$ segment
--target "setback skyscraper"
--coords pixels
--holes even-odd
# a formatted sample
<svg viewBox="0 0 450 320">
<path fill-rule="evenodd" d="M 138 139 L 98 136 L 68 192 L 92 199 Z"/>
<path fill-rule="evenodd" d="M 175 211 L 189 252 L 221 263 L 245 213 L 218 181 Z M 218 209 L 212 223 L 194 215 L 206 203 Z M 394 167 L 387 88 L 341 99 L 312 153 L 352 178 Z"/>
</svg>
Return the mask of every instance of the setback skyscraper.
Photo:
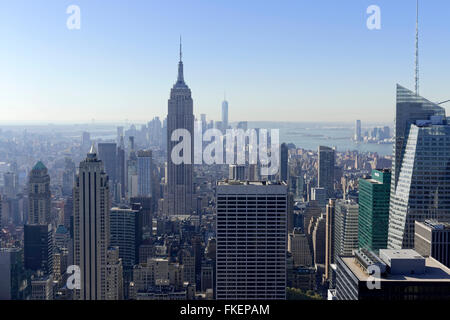
<svg viewBox="0 0 450 320">
<path fill-rule="evenodd" d="M 81 289 L 76 292 L 77 299 L 84 300 L 106 300 L 106 266 L 110 227 L 109 223 L 110 219 L 110 194 L 108 177 L 104 170 L 102 162 L 97 157 L 97 153 L 93 145 L 85 160 L 80 163 L 79 171 L 74 188 L 74 264 L 80 266 L 81 276 Z"/>
<path fill-rule="evenodd" d="M 51 204 L 50 181 L 50 177 L 47 169 L 41 161 L 38 161 L 31 171 L 29 178 L 28 193 L 29 197 L 29 201 L 28 224 L 35 224 L 46 225 L 51 223 Z"/>
<path fill-rule="evenodd" d="M 168 102 L 167 131 L 167 175 L 166 186 L 167 197 L 165 197 L 166 205 L 166 214 L 171 215 L 182 215 L 192 213 L 193 189 L 193 173 L 194 151 L 194 126 L 193 103 L 191 95 L 191 91 L 184 81 L 182 55 L 180 42 L 180 60 L 178 66 L 178 76 L 177 81 L 171 90 L 170 98 Z M 186 131 L 190 134 L 190 141 L 184 141 L 186 148 L 190 148 L 190 159 L 189 163 L 184 162 L 180 164 L 175 164 L 172 159 L 172 151 L 177 144 L 182 143 L 178 140 L 172 142 L 172 134 L 179 129 Z M 188 154 L 188 150 L 184 150 Z"/>
</svg>

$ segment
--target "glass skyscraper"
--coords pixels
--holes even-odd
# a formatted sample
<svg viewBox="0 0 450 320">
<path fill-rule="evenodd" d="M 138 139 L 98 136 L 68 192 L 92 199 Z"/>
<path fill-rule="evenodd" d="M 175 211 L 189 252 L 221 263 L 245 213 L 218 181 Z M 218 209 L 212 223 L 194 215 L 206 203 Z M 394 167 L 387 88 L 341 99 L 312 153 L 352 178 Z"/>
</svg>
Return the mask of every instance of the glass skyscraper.
<svg viewBox="0 0 450 320">
<path fill-rule="evenodd" d="M 363 178 L 359 179 L 359 203 L 358 226 L 358 243 L 359 248 L 364 248 L 374 251 L 387 248 L 387 244 L 389 213 L 390 187 L 391 179 L 391 171 L 387 169 L 383 170 L 373 170 L 371 177 Z"/>
<path fill-rule="evenodd" d="M 414 244 L 414 221 L 423 221 L 428 218 L 434 218 L 444 221 L 450 220 L 450 126 L 445 114 L 445 109 L 398 85 L 397 90 L 397 98 L 394 153 L 391 188 L 388 240 L 388 247 L 392 249 L 413 248 Z"/>
</svg>

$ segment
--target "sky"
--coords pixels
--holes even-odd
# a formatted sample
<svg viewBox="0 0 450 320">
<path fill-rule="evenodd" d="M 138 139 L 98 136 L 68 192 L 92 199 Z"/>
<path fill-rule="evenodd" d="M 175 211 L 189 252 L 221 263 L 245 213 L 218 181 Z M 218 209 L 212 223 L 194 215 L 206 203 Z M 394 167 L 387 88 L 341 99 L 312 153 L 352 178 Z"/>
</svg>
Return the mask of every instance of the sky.
<svg viewBox="0 0 450 320">
<path fill-rule="evenodd" d="M 184 78 L 192 91 L 195 115 L 206 114 L 209 119 L 219 120 L 224 92 L 229 103 L 229 121 L 269 121 L 328 122 L 339 121 L 390 122 L 394 120 L 396 83 L 414 89 L 415 0 L 314 0 L 282 0 L 276 1 L 230 0 L 0 0 L 0 123 L 43 123 L 110 122 L 119 123 L 126 122 L 144 123 L 156 116 L 165 118 L 170 90 L 176 80 L 180 34 L 183 40 Z M 432 101 L 450 100 L 449 78 L 450 74 L 450 0 L 421 0 L 420 63 L 420 94 Z M 381 30 L 369 30 L 365 24 L 370 15 L 366 11 L 371 4 L 381 8 Z M 66 25 L 69 15 L 65 12 L 71 4 L 80 7 L 80 30 L 69 30 Z"/>
</svg>

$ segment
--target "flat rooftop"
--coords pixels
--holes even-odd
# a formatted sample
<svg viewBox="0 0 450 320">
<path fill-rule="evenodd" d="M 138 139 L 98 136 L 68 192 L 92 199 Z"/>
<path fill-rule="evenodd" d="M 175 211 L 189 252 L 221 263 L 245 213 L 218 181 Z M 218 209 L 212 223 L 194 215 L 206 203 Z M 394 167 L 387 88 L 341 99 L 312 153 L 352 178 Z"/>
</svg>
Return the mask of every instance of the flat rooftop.
<svg viewBox="0 0 450 320">
<path fill-rule="evenodd" d="M 423 282 L 450 282 L 450 269 L 436 260 L 429 257 L 425 259 L 425 274 L 410 275 L 412 274 L 404 275 L 397 275 L 387 274 L 386 276 L 382 276 L 380 280 L 389 282 L 390 281 L 400 281 Z M 357 263 L 355 257 L 341 257 L 342 260 L 356 277 L 361 281 L 367 281 L 369 276 Z"/>
<path fill-rule="evenodd" d="M 384 249 L 380 250 L 380 254 L 381 254 L 381 250 L 385 256 L 391 259 L 405 259 L 409 260 L 414 259 L 424 259 L 424 257 L 423 257 L 414 250 L 410 249 L 395 250 L 388 249 Z"/>
<path fill-rule="evenodd" d="M 246 185 L 257 186 L 281 185 L 287 186 L 286 182 L 282 181 L 278 182 L 266 181 L 257 181 L 237 180 L 224 180 L 222 181 L 218 181 L 217 184 L 219 186 L 237 186 L 241 185 L 242 186 Z"/>
<path fill-rule="evenodd" d="M 416 221 L 416 223 L 421 224 L 432 229 L 441 230 L 449 230 L 450 228 L 450 223 L 446 222 L 443 222 L 435 220 L 425 220 L 424 222 L 420 222 Z"/>
</svg>

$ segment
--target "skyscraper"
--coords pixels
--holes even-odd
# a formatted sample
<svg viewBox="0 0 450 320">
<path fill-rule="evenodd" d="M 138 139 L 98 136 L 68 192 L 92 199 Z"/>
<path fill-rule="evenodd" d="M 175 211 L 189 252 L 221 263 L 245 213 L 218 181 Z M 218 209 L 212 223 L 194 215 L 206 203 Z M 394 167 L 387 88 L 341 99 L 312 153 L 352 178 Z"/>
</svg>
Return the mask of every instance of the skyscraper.
<svg viewBox="0 0 450 320">
<path fill-rule="evenodd" d="M 51 204 L 50 181 L 50 177 L 47 169 L 41 161 L 38 161 L 31 171 L 30 174 L 28 187 L 29 203 L 28 224 L 39 224 L 46 225 L 52 222 L 51 219 Z"/>
<path fill-rule="evenodd" d="M 283 181 L 288 181 L 288 167 L 289 169 L 288 162 L 288 151 L 289 151 L 286 143 L 282 143 L 280 149 L 280 180 Z"/>
<path fill-rule="evenodd" d="M 351 256 L 354 249 L 358 249 L 358 204 L 354 203 L 349 200 L 336 200 L 335 207 L 334 247 L 335 261 L 336 261 L 338 256 Z"/>
<path fill-rule="evenodd" d="M 110 214 L 110 245 L 118 247 L 119 251 L 119 256 L 122 260 L 123 267 L 126 269 L 131 269 L 133 265 L 138 263 L 138 256 L 139 252 L 138 250 L 142 236 L 142 226 L 140 223 L 140 210 L 136 210 L 132 208 L 112 208 Z"/>
<path fill-rule="evenodd" d="M 443 223 L 431 220 L 427 220 L 423 222 L 415 222 L 415 250 L 421 255 L 425 257 L 432 257 L 449 268 L 450 268 L 450 223 Z"/>
<path fill-rule="evenodd" d="M 314 263 L 317 269 L 324 270 L 325 261 L 326 233 L 326 218 L 324 213 L 315 221 L 314 228 L 312 234 L 312 240 L 314 256 Z"/>
<path fill-rule="evenodd" d="M 283 183 L 273 184 L 265 181 L 259 182 L 233 182 L 219 182 L 216 190 L 217 208 L 216 206 L 217 218 L 216 228 L 217 234 L 217 260 L 216 299 L 285 299 L 286 295 L 287 205 L 287 185 Z"/>
<path fill-rule="evenodd" d="M 225 98 L 224 101 L 222 103 L 222 122 L 221 120 L 222 126 L 222 131 L 225 133 L 228 128 L 228 102 Z"/>
<path fill-rule="evenodd" d="M 104 166 L 105 172 L 108 176 L 110 181 L 115 184 L 116 180 L 117 168 L 117 143 L 98 143 L 98 159 L 103 162 Z"/>
<path fill-rule="evenodd" d="M 50 274 L 53 270 L 53 238 L 51 225 L 24 225 L 24 265 L 26 269 L 36 271 L 40 270 L 45 274 Z"/>
<path fill-rule="evenodd" d="M 318 151 L 318 187 L 325 188 L 326 192 L 327 198 L 334 198 L 334 175 L 335 157 L 335 153 L 334 149 L 324 146 L 319 146 Z"/>
<path fill-rule="evenodd" d="M 325 244 L 325 272 L 324 276 L 327 281 L 331 278 L 331 264 L 335 264 L 334 255 L 334 234 L 335 212 L 335 199 L 330 199 L 326 207 L 326 221 Z"/>
<path fill-rule="evenodd" d="M 376 251 L 387 248 L 387 241 L 389 217 L 389 204 L 390 194 L 391 172 L 389 168 L 384 170 L 373 170 L 371 177 L 363 178 L 359 178 L 359 203 L 358 226 L 358 236 L 359 248 L 367 249 L 372 251 Z"/>
<path fill-rule="evenodd" d="M 62 178 L 62 195 L 65 196 L 71 196 L 74 183 L 74 179 L 76 171 L 75 164 L 70 158 L 66 158 L 65 161 L 65 167 Z"/>
<path fill-rule="evenodd" d="M 26 286 L 23 285 L 23 281 L 25 280 L 23 256 L 23 250 L 18 248 L 0 248 L 0 300 L 17 300 L 24 299 L 25 297 Z"/>
<path fill-rule="evenodd" d="M 76 291 L 76 297 L 81 300 L 102 300 L 106 299 L 106 273 L 107 251 L 109 245 L 110 197 L 108 177 L 104 170 L 102 162 L 97 157 L 97 153 L 93 145 L 85 160 L 80 163 L 79 173 L 76 179 L 74 190 L 74 264 L 79 266 L 81 271 L 81 289 Z"/>
<path fill-rule="evenodd" d="M 397 97 L 394 154 L 392 174 L 389 218 L 388 247 L 392 249 L 414 248 L 414 222 L 432 218 L 445 222 L 450 220 L 450 204 L 448 197 L 450 190 L 450 127 L 445 116 L 445 109 L 402 87 L 397 84 Z"/>
<path fill-rule="evenodd" d="M 177 81 L 171 90 L 170 98 L 168 102 L 167 131 L 167 197 L 164 198 L 167 202 L 167 214 L 172 215 L 190 214 L 192 210 L 193 192 L 193 173 L 194 151 L 193 139 L 194 127 L 193 102 L 191 95 L 191 91 L 184 81 L 181 42 L 180 44 L 180 58 L 178 66 L 178 76 Z M 181 142 L 177 140 L 172 142 L 172 134 L 179 129 L 187 131 L 191 138 L 190 141 L 183 141 L 187 149 L 183 150 L 184 154 L 180 155 L 189 159 L 188 163 L 184 162 L 179 164 L 174 163 L 172 159 L 172 152 L 175 146 Z"/>
<path fill-rule="evenodd" d="M 118 194 L 117 196 L 120 198 L 125 198 L 126 192 L 126 171 L 125 152 L 125 148 L 123 136 L 122 134 L 119 139 L 119 144 L 117 150 L 117 182 L 118 186 L 117 190 Z"/>
<path fill-rule="evenodd" d="M 142 150 L 137 153 L 138 177 L 138 196 L 142 196 L 149 197 L 152 195 L 152 150 Z"/>
<path fill-rule="evenodd" d="M 129 139 L 130 143 L 130 148 L 129 157 L 127 161 L 127 186 L 128 198 L 137 197 L 138 195 L 138 169 L 137 158 L 136 153 L 134 149 L 134 137 L 130 135 Z"/>
<path fill-rule="evenodd" d="M 356 120 L 355 133 L 354 138 L 355 142 L 356 140 L 357 142 L 362 140 L 361 131 L 361 120 Z"/>
</svg>

